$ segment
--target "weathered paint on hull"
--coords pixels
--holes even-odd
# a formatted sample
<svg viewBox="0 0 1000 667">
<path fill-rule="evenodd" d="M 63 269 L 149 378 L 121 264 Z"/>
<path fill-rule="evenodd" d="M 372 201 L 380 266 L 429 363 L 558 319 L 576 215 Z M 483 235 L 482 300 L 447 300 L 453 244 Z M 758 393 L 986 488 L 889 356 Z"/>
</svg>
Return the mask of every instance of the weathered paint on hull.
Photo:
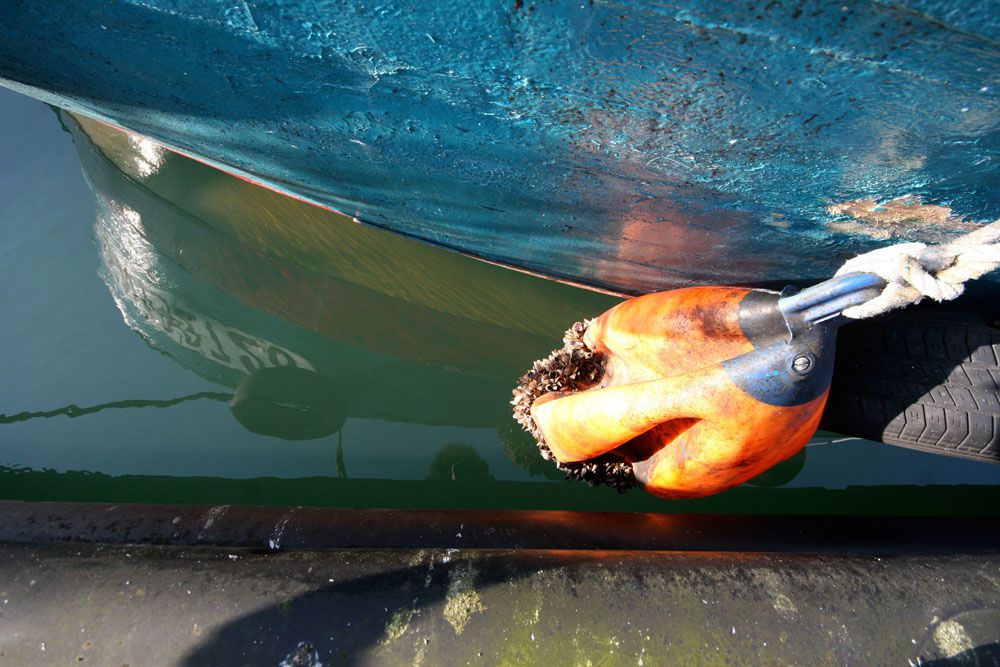
<svg viewBox="0 0 1000 667">
<path fill-rule="evenodd" d="M 384 228 L 503 263 L 626 292 L 643 292 L 695 283 L 772 284 L 827 276 L 846 257 L 897 233 L 926 238 L 950 234 L 956 217 L 979 222 L 1000 216 L 1000 134 L 1000 9 L 986 2 L 971 8 L 946 0 L 786 4 L 660 3 L 409 3 L 371 7 L 359 2 L 331 5 L 311 0 L 240 4 L 155 0 L 109 4 L 9 2 L 0 5 L 0 77 L 4 84 L 66 108 L 128 128 L 238 173 Z M 860 212 L 860 224 L 830 212 L 831 206 L 867 198 L 882 201 L 906 195 L 952 209 L 953 216 L 889 215 Z"/>
</svg>

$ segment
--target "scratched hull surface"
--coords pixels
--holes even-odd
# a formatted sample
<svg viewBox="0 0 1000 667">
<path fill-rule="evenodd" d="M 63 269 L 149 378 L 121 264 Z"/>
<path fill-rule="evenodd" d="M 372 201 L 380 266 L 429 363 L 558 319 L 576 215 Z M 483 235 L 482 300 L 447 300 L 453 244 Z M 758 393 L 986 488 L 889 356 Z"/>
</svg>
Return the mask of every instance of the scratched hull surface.
<svg viewBox="0 0 1000 667">
<path fill-rule="evenodd" d="M 496 261 L 633 294 L 691 283 L 769 284 L 826 277 L 846 256 L 892 239 L 893 221 L 849 223 L 829 211 L 836 203 L 912 195 L 952 209 L 953 218 L 976 222 L 1000 217 L 1000 47 L 1000 11 L 995 4 L 928 0 L 828 3 L 603 2 L 367 3 L 362 2 L 137 0 L 108 3 L 0 3 L 0 82 L 73 111 L 99 118 L 380 227 Z M 940 216 L 927 227 L 909 225 L 905 235 L 931 240 L 953 232 Z"/>
</svg>

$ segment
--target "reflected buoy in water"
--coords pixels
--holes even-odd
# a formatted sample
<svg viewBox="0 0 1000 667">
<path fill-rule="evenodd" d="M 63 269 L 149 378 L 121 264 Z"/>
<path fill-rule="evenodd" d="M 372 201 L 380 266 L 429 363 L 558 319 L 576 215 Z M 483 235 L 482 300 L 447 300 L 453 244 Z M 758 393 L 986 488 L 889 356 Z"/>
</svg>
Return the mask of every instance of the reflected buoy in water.
<svg viewBox="0 0 1000 667">
<path fill-rule="evenodd" d="M 307 440 L 321 438 L 339 432 L 345 424 L 348 413 L 348 401 L 345 392 L 331 379 L 309 370 L 289 366 L 260 368 L 249 375 L 237 385 L 229 408 L 240 424 L 252 432 L 290 440 Z"/>
</svg>

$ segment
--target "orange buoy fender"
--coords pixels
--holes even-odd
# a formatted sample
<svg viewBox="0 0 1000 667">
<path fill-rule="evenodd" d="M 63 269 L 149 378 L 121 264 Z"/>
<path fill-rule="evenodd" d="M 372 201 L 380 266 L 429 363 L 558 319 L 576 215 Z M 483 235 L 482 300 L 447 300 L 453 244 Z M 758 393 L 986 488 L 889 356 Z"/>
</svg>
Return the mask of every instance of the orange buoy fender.
<svg viewBox="0 0 1000 667">
<path fill-rule="evenodd" d="M 590 323 L 583 341 L 592 350 L 605 356 L 605 371 L 598 384 L 573 393 L 547 393 L 532 404 L 531 415 L 554 456 L 562 463 L 584 461 L 611 453 L 631 463 L 637 481 L 651 493 L 666 497 L 697 497 L 719 492 L 748 480 L 799 451 L 812 436 L 818 426 L 829 389 L 834 345 L 833 330 L 818 330 L 793 341 L 777 305 L 778 293 L 727 287 L 697 287 L 647 295 L 622 302 Z"/>
</svg>

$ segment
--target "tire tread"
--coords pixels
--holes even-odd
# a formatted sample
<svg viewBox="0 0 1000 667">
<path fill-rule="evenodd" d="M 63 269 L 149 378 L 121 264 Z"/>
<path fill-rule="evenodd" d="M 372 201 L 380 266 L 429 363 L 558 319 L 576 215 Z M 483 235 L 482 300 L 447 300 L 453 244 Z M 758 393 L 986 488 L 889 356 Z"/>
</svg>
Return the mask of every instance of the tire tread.
<svg viewBox="0 0 1000 667">
<path fill-rule="evenodd" d="M 1000 464 L 1000 331 L 971 314 L 940 317 L 904 313 L 843 326 L 839 336 L 834 377 L 822 428 L 919 450 Z"/>
</svg>

